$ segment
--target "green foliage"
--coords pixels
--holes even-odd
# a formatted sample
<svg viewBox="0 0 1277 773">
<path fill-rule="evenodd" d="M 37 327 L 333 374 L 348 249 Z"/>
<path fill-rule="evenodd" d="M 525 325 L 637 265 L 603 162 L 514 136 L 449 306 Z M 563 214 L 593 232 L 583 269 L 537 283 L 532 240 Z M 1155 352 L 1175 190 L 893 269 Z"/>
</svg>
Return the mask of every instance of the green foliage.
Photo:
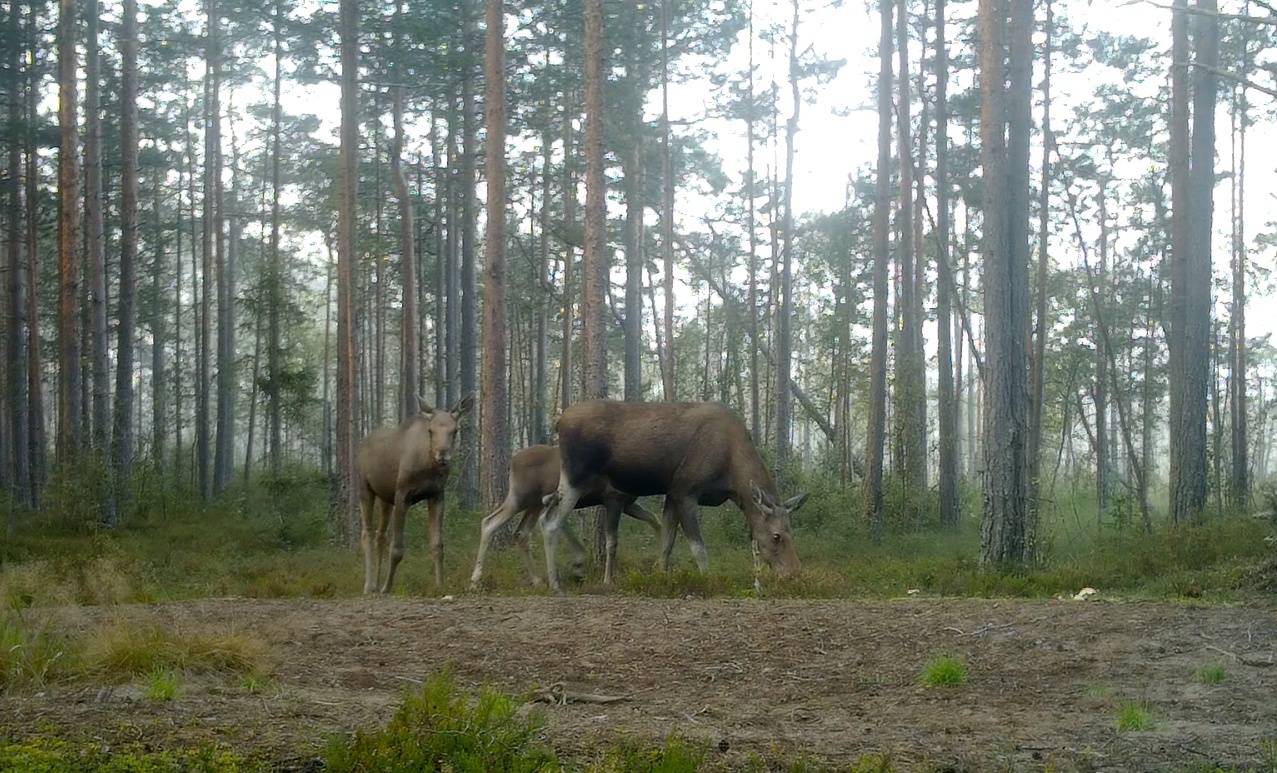
<svg viewBox="0 0 1277 773">
<path fill-rule="evenodd" d="M 194 632 L 181 632 L 151 624 L 147 625 L 119 625 L 97 632 L 90 641 L 86 655 L 90 670 L 105 677 L 124 679 L 137 675 L 155 676 L 174 672 L 240 674 L 259 672 L 263 647 L 259 641 L 242 635 L 212 636 Z"/>
<path fill-rule="evenodd" d="M 1118 704 L 1116 711 L 1116 727 L 1118 731 L 1142 731 L 1151 730 L 1154 726 L 1153 718 L 1149 709 L 1141 702 L 1130 700 L 1124 700 Z"/>
<path fill-rule="evenodd" d="M 951 656 L 939 656 L 931 660 L 927 665 L 921 677 L 922 684 L 932 687 L 953 687 L 965 684 L 968 678 L 967 669 L 961 661 Z"/>
<path fill-rule="evenodd" d="M 73 744 L 52 738 L 38 738 L 17 743 L 0 742 L 0 769 L 10 773 L 170 773 L 177 770 L 186 773 L 252 773 L 272 770 L 270 765 L 241 757 L 229 751 L 213 747 L 181 750 L 155 751 L 142 745 L 105 747 L 99 742 Z"/>
<path fill-rule="evenodd" d="M 694 773 L 702 768 L 707 751 L 704 746 L 690 742 L 679 735 L 675 734 L 668 737 L 662 746 L 654 747 L 623 737 L 617 741 L 608 749 L 599 763 L 590 766 L 590 770 L 600 773 Z"/>
<path fill-rule="evenodd" d="M 353 739 L 335 739 L 327 748 L 324 757 L 326 770 L 336 773 L 376 770 L 383 771 L 427 771 L 446 770 L 467 773 L 501 770 L 511 773 L 556 770 L 558 766 L 551 751 L 539 742 L 540 722 L 533 716 L 524 717 L 518 713 L 519 701 L 486 688 L 472 700 L 457 690 L 450 674 L 436 674 L 428 679 L 420 690 L 409 693 L 387 727 L 381 730 L 357 732 Z"/>
<path fill-rule="evenodd" d="M 1204 684 L 1221 684 L 1226 678 L 1226 667 L 1221 663 L 1212 663 L 1204 666 L 1197 672 L 1198 680 Z"/>
<path fill-rule="evenodd" d="M 147 699 L 157 701 L 170 701 L 176 698 L 179 692 L 179 678 L 176 672 L 170 669 L 157 667 L 148 675 L 145 694 Z"/>
<path fill-rule="evenodd" d="M 0 612 L 0 693 L 23 689 L 37 689 L 49 683 L 67 678 L 76 671 L 78 658 L 70 641 L 54 631 L 48 620 L 36 622 L 17 609 Z"/>
</svg>

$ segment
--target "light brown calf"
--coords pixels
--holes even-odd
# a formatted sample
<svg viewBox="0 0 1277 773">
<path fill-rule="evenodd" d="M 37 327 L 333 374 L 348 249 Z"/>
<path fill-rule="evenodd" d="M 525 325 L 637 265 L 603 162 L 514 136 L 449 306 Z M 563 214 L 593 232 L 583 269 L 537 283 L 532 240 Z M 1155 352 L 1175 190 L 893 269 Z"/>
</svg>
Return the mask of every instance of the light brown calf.
<svg viewBox="0 0 1277 773">
<path fill-rule="evenodd" d="M 357 485 L 360 498 L 362 529 L 361 543 L 365 562 L 364 593 L 389 593 L 392 589 L 396 569 L 403 556 L 403 532 L 406 509 L 423 500 L 428 503 L 429 535 L 437 586 L 442 586 L 442 519 L 445 489 L 454 450 L 459 420 L 472 409 L 473 395 L 463 398 L 451 411 L 436 410 L 419 397 L 420 412 L 393 428 L 381 428 L 370 433 L 361 443 L 356 455 Z M 389 565 L 384 584 L 378 588 L 382 558 L 387 551 L 387 527 L 390 531 Z M 380 507 L 380 519 L 374 530 L 373 511 L 374 500 Z"/>
<path fill-rule="evenodd" d="M 522 518 L 516 530 L 516 540 L 525 562 L 532 584 L 537 587 L 541 581 L 530 553 L 528 542 L 529 533 L 546 507 L 554 503 L 560 476 L 560 456 L 558 447 L 535 445 L 516 452 L 511 459 L 508 492 L 503 504 L 482 520 L 480 544 L 471 580 L 471 587 L 477 587 L 482 579 L 483 564 L 491 537 L 503 525 L 518 513 Z M 607 508 L 604 583 L 611 583 L 615 564 L 616 542 L 621 512 L 647 524 L 659 533 L 660 523 L 654 515 L 636 503 L 635 498 L 609 488 L 582 497 L 576 504 L 577 508 L 601 505 Z M 577 548 L 577 556 L 583 555 L 584 550 L 570 529 L 564 524 L 564 533 Z"/>
</svg>

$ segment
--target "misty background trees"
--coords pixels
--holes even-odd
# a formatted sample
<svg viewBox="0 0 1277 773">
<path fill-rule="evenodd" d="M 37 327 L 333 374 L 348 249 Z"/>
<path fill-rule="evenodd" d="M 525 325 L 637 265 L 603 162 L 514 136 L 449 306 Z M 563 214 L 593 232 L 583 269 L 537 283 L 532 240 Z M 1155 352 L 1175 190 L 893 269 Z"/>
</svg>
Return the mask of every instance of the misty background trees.
<svg viewBox="0 0 1277 773">
<path fill-rule="evenodd" d="M 243 485 L 320 472 L 332 490 L 332 534 L 350 539 L 355 528 L 343 483 L 362 434 L 415 410 L 417 395 L 447 408 L 474 391 L 481 409 L 467 427 L 455 482 L 463 509 L 490 507 L 502 494 L 510 450 L 551 439 L 554 415 L 582 398 L 721 400 L 742 416 L 784 480 L 817 479 L 870 536 L 981 521 L 984 562 L 1020 564 L 1039 558 L 1043 515 L 1064 491 L 1085 493 L 1095 524 L 1145 529 L 1247 507 L 1272 470 L 1274 347 L 1246 327 L 1268 295 L 1275 236 L 1267 210 L 1247 215 L 1247 133 L 1272 122 L 1272 10 L 1262 3 L 1201 1 L 1143 8 L 1157 23 L 1119 35 L 1087 24 L 1094 7 L 1066 0 L 885 0 L 842 11 L 803 1 L 764 7 L 735 2 L 361 4 L 114 2 L 0 2 L 4 318 L 0 469 L 12 529 L 29 513 L 90 490 L 88 519 L 122 525 L 160 488 L 212 500 Z M 878 136 L 841 176 L 847 194 L 819 211 L 799 212 L 797 157 L 820 100 L 847 83 L 847 60 L 868 62 L 857 93 L 841 97 Z M 878 23 L 875 49 L 849 52 L 828 19 Z"/>
</svg>

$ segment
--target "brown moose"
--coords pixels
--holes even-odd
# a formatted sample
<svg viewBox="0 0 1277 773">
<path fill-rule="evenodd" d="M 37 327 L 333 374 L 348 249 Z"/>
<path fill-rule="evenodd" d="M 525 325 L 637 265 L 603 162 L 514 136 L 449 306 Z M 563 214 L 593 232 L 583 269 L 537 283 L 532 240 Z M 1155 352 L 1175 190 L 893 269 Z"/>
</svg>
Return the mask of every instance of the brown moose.
<svg viewBox="0 0 1277 773">
<path fill-rule="evenodd" d="M 396 570 L 403 556 L 403 535 L 406 510 L 425 499 L 428 509 L 430 542 L 437 586 L 442 586 L 442 520 L 445 490 L 455 447 L 459 421 L 472 409 L 473 395 L 464 398 L 450 411 L 435 410 L 424 399 L 418 398 L 420 412 L 394 427 L 376 429 L 364 438 L 356 454 L 357 483 L 360 499 L 362 530 L 361 542 L 365 566 L 365 594 L 377 591 L 383 557 L 387 547 L 387 525 L 390 529 L 389 568 L 380 593 L 390 593 Z M 374 500 L 380 505 L 380 516 L 375 533 L 373 518 Z"/>
<path fill-rule="evenodd" d="M 558 447 L 535 445 L 516 452 L 510 462 L 508 493 L 502 504 L 483 519 L 477 558 L 471 578 L 471 587 L 478 587 L 482 578 L 484 561 L 493 533 L 517 514 L 522 514 L 516 533 L 516 539 L 533 586 L 540 585 L 540 579 L 529 549 L 529 533 L 546 507 L 544 500 L 555 495 L 560 479 L 560 455 Z M 657 532 L 661 527 L 656 517 L 637 503 L 635 498 L 612 489 L 605 489 L 601 492 L 592 492 L 581 497 L 576 504 L 577 508 L 600 505 L 607 507 L 605 524 L 606 553 L 603 583 L 611 583 L 615 564 L 616 542 L 621 512 L 650 525 Z M 584 555 L 584 550 L 566 523 L 562 527 L 565 535 L 576 548 L 578 555 Z"/>
<path fill-rule="evenodd" d="M 678 525 L 688 539 L 699 570 L 706 571 L 709 563 L 698 523 L 698 505 L 717 506 L 731 499 L 743 512 L 751 537 L 763 559 L 782 577 L 798 574 L 801 565 L 793 546 L 789 514 L 806 502 L 806 493 L 781 502 L 771 478 L 743 423 L 722 404 L 709 402 L 687 403 L 648 403 L 599 400 L 576 403 L 565 410 L 557 423 L 559 446 L 562 459 L 557 501 L 542 517 L 548 581 L 555 593 L 561 592 L 555 562 L 556 537 L 565 514 L 572 511 L 583 496 L 610 487 L 633 496 L 664 494 L 660 567 L 667 569 Z"/>
</svg>

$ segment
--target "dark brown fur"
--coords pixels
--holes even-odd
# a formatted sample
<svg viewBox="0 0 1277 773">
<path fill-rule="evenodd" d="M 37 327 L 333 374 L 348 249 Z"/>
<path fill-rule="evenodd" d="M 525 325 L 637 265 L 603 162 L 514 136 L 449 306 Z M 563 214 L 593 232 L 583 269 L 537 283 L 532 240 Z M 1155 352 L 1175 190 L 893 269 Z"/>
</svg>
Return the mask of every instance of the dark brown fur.
<svg viewBox="0 0 1277 773">
<path fill-rule="evenodd" d="M 511 459 L 507 497 L 499 507 L 483 519 L 479 547 L 471 582 L 471 586 L 478 586 L 482 578 L 483 564 L 491 537 L 498 529 L 517 514 L 523 514 L 515 534 L 533 586 L 540 585 L 540 579 L 531 556 L 528 543 L 529 533 L 546 507 L 544 500 L 557 492 L 560 476 L 560 456 L 558 448 L 545 445 L 536 445 L 517 451 Z M 635 497 L 608 489 L 584 495 L 577 503 L 577 508 L 601 505 L 607 508 L 604 583 L 610 583 L 615 565 L 616 540 L 621 512 L 648 524 L 656 531 L 660 530 L 660 523 L 655 516 L 637 504 Z M 570 541 L 579 546 L 579 542 L 565 523 L 563 528 Z"/>
<path fill-rule="evenodd" d="M 600 400 L 581 402 L 566 409 L 557 424 L 562 465 L 559 489 L 560 504 L 542 518 L 551 587 L 558 589 L 554 560 L 554 535 L 564 514 L 584 495 L 608 486 L 634 496 L 664 494 L 661 566 L 667 568 L 677 526 L 681 527 L 702 570 L 708 565 L 698 521 L 698 505 L 716 506 L 732 500 L 742 511 L 761 556 L 781 576 L 797 574 L 801 566 L 793 547 L 789 514 L 804 503 L 806 494 L 782 502 L 744 424 L 720 403 L 643 403 Z"/>
<path fill-rule="evenodd" d="M 473 406 L 473 395 L 460 401 L 450 412 L 432 409 L 424 400 L 419 400 L 420 412 L 396 427 L 374 430 L 362 441 L 356 455 L 357 485 L 360 497 L 362 529 L 361 542 L 365 560 L 365 594 L 377 591 L 382 559 L 387 547 L 387 529 L 390 537 L 388 572 L 380 593 L 391 592 L 397 567 L 403 556 L 403 531 L 406 509 L 423 500 L 427 502 L 430 540 L 437 586 L 442 586 L 442 541 L 441 526 L 445 492 L 459 421 Z M 380 518 L 375 530 L 372 514 L 374 501 L 379 504 Z"/>
</svg>

